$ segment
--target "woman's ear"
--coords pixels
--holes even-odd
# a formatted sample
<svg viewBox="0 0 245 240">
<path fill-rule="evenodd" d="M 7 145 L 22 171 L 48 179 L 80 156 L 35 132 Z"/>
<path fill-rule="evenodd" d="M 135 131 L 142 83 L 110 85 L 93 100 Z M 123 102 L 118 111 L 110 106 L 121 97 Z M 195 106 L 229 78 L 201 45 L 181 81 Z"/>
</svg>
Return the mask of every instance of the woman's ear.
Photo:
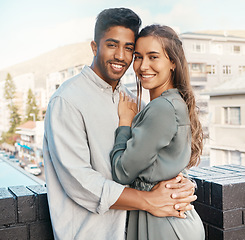
<svg viewBox="0 0 245 240">
<path fill-rule="evenodd" d="M 90 43 L 92 51 L 95 57 L 97 54 L 97 45 L 95 41 L 91 41 L 91 45 Z"/>
<path fill-rule="evenodd" d="M 173 71 L 174 71 L 176 67 L 175 63 L 174 62 L 170 62 L 172 63 L 171 66 L 172 64 L 171 69 Z"/>
</svg>

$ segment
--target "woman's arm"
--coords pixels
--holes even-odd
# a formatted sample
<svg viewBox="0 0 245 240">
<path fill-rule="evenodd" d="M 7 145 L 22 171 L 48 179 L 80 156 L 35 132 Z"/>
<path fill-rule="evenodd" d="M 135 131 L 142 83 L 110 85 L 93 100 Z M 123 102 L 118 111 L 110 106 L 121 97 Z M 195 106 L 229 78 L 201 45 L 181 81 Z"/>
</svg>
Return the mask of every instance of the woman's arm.
<svg viewBox="0 0 245 240">
<path fill-rule="evenodd" d="M 170 102 L 165 99 L 160 99 L 147 105 L 142 116 L 138 116 L 141 118 L 132 129 L 128 126 L 120 126 L 116 131 L 115 135 L 116 135 L 113 149 L 110 155 L 112 163 L 112 175 L 114 180 L 123 184 L 129 184 L 137 178 L 141 172 L 153 164 L 157 160 L 159 151 L 164 147 L 168 146 L 177 131 L 177 125 L 175 113 L 175 110 Z M 172 172 L 167 171 L 163 173 L 163 179 L 170 179 L 178 174 L 183 168 L 176 166 Z M 169 164 L 174 164 L 171 162 L 166 162 L 166 169 L 168 169 Z"/>
</svg>

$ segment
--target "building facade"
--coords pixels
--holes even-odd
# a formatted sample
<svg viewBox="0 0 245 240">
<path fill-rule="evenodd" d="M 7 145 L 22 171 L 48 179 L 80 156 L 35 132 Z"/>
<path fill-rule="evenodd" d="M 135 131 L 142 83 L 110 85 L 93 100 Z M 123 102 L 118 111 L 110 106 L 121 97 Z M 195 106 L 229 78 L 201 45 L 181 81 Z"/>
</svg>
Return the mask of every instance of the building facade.
<svg viewBox="0 0 245 240">
<path fill-rule="evenodd" d="M 190 76 L 191 84 L 195 93 L 196 99 L 200 112 L 200 120 L 201 120 L 204 132 L 204 140 L 205 146 L 203 155 L 209 156 L 209 142 L 211 138 L 209 135 L 210 131 L 209 127 L 212 115 L 209 111 L 209 95 L 200 94 L 204 91 L 210 90 L 222 83 L 241 76 L 245 71 L 245 38 L 226 35 L 225 31 L 224 34 L 220 34 L 188 33 L 184 33 L 180 35 L 188 64 Z"/>
<path fill-rule="evenodd" d="M 245 74 L 241 76 L 225 82 L 211 91 L 207 93 L 210 97 L 209 104 L 209 111 L 211 118 L 209 129 L 210 133 L 210 166 L 219 165 L 232 164 L 245 165 Z"/>
</svg>

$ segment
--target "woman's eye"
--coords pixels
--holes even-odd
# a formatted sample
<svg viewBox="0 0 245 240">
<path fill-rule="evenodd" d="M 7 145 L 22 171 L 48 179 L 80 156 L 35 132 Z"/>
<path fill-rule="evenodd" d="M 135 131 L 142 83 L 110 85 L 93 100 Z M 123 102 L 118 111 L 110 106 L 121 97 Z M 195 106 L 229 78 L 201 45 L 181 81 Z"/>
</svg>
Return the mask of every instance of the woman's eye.
<svg viewBox="0 0 245 240">
<path fill-rule="evenodd" d="M 135 56 L 134 59 L 137 60 L 141 59 L 143 58 L 139 56 Z"/>
<path fill-rule="evenodd" d="M 157 58 L 157 56 L 150 56 L 150 60 L 151 59 L 153 60 Z"/>
</svg>

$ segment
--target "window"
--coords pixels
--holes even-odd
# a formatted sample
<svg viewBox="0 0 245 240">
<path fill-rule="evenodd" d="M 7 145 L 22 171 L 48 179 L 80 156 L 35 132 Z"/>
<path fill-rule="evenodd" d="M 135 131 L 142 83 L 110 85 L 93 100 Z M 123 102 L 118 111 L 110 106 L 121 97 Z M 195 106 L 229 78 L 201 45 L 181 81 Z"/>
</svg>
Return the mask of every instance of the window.
<svg viewBox="0 0 245 240">
<path fill-rule="evenodd" d="M 234 125 L 239 125 L 241 124 L 241 120 L 240 107 L 224 107 L 224 122 L 225 124 Z"/>
<path fill-rule="evenodd" d="M 74 68 L 69 68 L 68 71 L 68 77 L 71 77 L 75 75 L 75 73 Z"/>
<path fill-rule="evenodd" d="M 216 74 L 216 66 L 214 65 L 208 65 L 206 66 L 207 74 L 212 75 Z"/>
<path fill-rule="evenodd" d="M 205 45 L 200 43 L 193 43 L 193 52 L 198 53 L 204 53 L 205 51 Z"/>
<path fill-rule="evenodd" d="M 238 68 L 239 74 L 241 74 L 245 73 L 245 66 L 239 66 L 239 70 Z"/>
<path fill-rule="evenodd" d="M 224 159 L 223 164 L 232 164 L 241 165 L 241 152 L 237 151 L 229 151 L 225 150 L 224 153 Z"/>
<path fill-rule="evenodd" d="M 240 54 L 241 52 L 241 47 L 238 45 L 233 45 L 232 50 L 234 54 Z"/>
<path fill-rule="evenodd" d="M 231 75 L 231 66 L 229 65 L 223 65 L 223 74 L 226 75 Z"/>
<path fill-rule="evenodd" d="M 191 63 L 190 62 L 189 67 L 190 72 L 201 73 L 205 73 L 205 64 L 201 63 Z"/>
</svg>

